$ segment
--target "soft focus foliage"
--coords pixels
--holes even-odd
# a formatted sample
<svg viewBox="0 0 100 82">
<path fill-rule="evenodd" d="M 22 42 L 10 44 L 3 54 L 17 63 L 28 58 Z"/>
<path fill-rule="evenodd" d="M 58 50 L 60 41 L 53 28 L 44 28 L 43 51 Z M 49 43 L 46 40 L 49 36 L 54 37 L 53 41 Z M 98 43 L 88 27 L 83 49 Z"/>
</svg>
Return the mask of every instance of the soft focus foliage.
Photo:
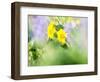
<svg viewBox="0 0 100 82">
<path fill-rule="evenodd" d="M 88 62 L 88 54 L 87 38 L 88 40 L 87 35 L 88 34 L 87 31 L 88 27 L 87 22 L 87 18 L 76 17 L 66 16 L 40 16 L 30 15 L 28 18 L 28 52 L 28 65 L 31 66 L 39 66 L 56 65 L 63 65 L 80 64 L 87 64 Z"/>
</svg>

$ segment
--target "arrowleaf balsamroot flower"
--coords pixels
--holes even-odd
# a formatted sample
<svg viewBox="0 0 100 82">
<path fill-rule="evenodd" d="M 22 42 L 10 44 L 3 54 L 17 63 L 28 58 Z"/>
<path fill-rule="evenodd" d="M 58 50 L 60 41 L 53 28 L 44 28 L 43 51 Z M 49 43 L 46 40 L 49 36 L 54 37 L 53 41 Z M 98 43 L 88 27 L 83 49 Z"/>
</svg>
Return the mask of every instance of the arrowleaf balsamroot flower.
<svg viewBox="0 0 100 82">
<path fill-rule="evenodd" d="M 57 36 L 58 40 L 61 44 L 65 44 L 67 42 L 65 41 L 67 36 L 66 35 L 65 31 L 62 29 L 61 29 L 57 32 Z"/>
<path fill-rule="evenodd" d="M 55 31 L 56 33 L 56 27 L 55 29 L 54 22 L 52 20 L 48 26 L 48 38 L 53 39 L 54 37 Z"/>
</svg>

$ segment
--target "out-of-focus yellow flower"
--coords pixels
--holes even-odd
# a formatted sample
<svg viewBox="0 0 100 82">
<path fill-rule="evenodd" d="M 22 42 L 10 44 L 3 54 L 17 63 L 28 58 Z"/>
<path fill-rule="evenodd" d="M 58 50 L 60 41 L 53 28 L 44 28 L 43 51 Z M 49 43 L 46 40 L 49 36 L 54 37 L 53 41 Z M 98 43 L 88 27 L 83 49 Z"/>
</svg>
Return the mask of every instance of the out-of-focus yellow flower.
<svg viewBox="0 0 100 82">
<path fill-rule="evenodd" d="M 79 26 L 80 22 L 80 19 L 76 19 L 75 21 L 77 25 L 78 24 Z"/>
<path fill-rule="evenodd" d="M 66 18 L 66 22 L 69 23 L 73 21 L 73 17 L 70 17 L 70 16 Z"/>
<path fill-rule="evenodd" d="M 64 30 L 62 29 L 61 29 L 57 32 L 57 36 L 58 40 L 61 44 L 65 44 L 66 34 Z"/>
<path fill-rule="evenodd" d="M 54 24 L 54 22 L 52 20 L 48 26 L 48 38 L 53 39 L 54 38 L 54 34 L 56 31 Z"/>
</svg>

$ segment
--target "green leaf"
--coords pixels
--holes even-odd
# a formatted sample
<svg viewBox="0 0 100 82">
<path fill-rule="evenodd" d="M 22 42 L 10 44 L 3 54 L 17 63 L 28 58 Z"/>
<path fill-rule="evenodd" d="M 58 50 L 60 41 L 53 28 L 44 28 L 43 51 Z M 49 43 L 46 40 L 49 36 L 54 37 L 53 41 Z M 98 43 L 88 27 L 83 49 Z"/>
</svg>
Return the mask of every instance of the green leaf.
<svg viewBox="0 0 100 82">
<path fill-rule="evenodd" d="M 60 24 L 58 24 L 57 26 L 56 24 L 56 29 L 57 31 L 64 28 L 64 26 Z"/>
</svg>

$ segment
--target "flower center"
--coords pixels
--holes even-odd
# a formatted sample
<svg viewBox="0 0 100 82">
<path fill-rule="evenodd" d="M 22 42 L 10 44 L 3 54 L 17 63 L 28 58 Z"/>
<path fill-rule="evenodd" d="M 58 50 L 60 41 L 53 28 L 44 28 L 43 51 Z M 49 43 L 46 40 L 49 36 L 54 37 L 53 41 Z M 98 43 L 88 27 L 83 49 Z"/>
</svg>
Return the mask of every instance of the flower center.
<svg viewBox="0 0 100 82">
<path fill-rule="evenodd" d="M 62 38 L 62 39 L 66 37 L 62 34 L 61 34 L 60 38 Z"/>
</svg>

